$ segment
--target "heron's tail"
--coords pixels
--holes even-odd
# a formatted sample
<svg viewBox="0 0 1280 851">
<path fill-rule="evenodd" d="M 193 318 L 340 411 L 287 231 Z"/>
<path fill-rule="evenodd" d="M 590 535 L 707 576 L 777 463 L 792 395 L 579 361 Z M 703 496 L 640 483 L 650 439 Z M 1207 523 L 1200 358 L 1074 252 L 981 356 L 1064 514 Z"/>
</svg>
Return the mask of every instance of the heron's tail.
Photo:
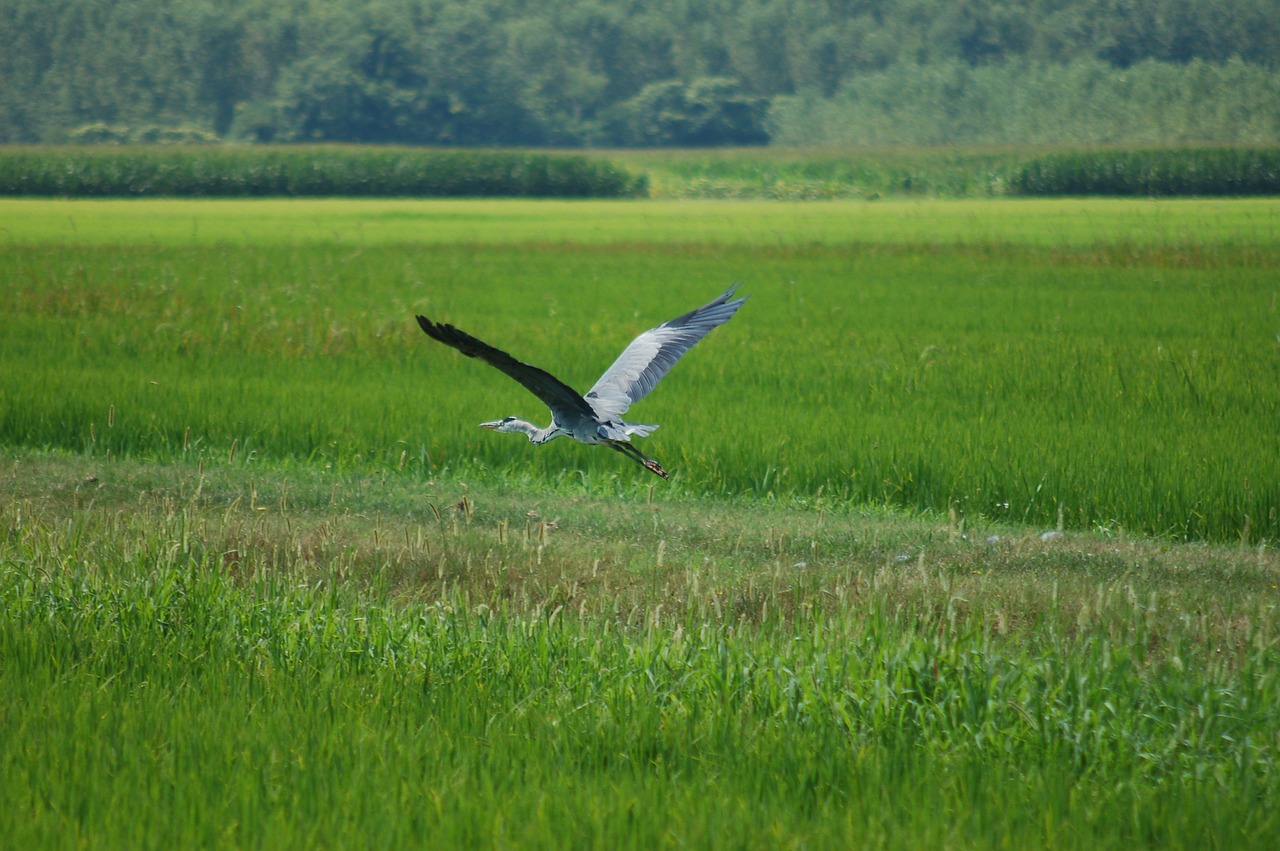
<svg viewBox="0 0 1280 851">
<path fill-rule="evenodd" d="M 631 436 L 646 437 L 659 427 L 655 424 L 638 424 L 617 421 L 600 425 L 598 429 L 599 438 L 609 441 L 627 442 Z"/>
</svg>

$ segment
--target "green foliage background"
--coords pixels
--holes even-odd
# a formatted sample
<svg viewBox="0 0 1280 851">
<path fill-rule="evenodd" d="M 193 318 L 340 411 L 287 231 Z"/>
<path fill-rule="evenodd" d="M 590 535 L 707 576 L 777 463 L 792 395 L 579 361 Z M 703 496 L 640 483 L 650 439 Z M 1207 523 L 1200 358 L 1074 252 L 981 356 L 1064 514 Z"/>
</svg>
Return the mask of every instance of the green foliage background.
<svg viewBox="0 0 1280 851">
<path fill-rule="evenodd" d="M 0 0 L 0 142 L 58 142 L 76 138 L 145 140 L 227 138 L 285 141 L 354 141 L 449 145 L 663 145 L 759 143 L 768 137 L 786 143 L 859 143 L 1273 141 L 1280 137 L 1276 57 L 1280 56 L 1280 19 L 1272 0 L 965 0 L 836 0 L 799 4 L 778 0 L 525 0 L 381 0 L 372 4 L 353 0 Z"/>
</svg>

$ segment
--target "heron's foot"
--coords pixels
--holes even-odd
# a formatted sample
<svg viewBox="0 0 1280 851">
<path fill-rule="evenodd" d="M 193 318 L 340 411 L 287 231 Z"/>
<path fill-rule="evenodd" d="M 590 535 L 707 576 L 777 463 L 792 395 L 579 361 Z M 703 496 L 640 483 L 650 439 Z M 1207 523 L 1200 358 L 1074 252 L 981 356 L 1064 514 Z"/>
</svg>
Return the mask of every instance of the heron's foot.
<svg viewBox="0 0 1280 851">
<path fill-rule="evenodd" d="M 656 474 L 665 480 L 669 478 L 669 475 L 657 461 L 652 459 L 646 459 L 641 463 L 645 468 Z"/>
</svg>

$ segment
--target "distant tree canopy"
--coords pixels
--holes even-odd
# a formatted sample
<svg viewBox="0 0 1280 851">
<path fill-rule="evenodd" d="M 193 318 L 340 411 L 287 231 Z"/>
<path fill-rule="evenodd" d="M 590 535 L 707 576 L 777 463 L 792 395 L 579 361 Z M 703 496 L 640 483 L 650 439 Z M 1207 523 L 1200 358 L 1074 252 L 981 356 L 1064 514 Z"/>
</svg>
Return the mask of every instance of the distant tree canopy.
<svg viewBox="0 0 1280 851">
<path fill-rule="evenodd" d="M 811 118 L 816 104 L 866 104 L 860 82 L 907 67 L 962 69 L 1081 65 L 1115 72 L 1152 62 L 1176 65 L 1234 63 L 1262 70 L 1274 80 L 1280 58 L 1280 16 L 1272 0 L 757 0 L 0 0 L 0 142 L 208 137 L 272 141 L 348 141 L 451 145 L 752 145 L 769 141 L 770 104 L 804 102 Z"/>
</svg>

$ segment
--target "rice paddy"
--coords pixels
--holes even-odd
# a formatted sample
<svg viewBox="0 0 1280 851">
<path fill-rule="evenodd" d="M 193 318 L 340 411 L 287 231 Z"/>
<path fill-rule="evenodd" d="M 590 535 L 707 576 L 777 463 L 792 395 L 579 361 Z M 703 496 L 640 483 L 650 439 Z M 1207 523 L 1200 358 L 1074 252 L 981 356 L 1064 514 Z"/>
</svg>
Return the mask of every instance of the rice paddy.
<svg viewBox="0 0 1280 851">
<path fill-rule="evenodd" d="M 540 403 L 504 377 L 430 344 L 412 322 L 414 312 L 457 325 L 586 389 L 636 333 L 704 302 L 735 280 L 753 297 L 740 317 L 697 350 L 637 412 L 665 426 L 646 445 L 677 474 L 674 492 L 721 497 L 808 499 L 819 493 L 839 503 L 888 505 L 1075 528 L 1107 528 L 1186 539 L 1272 541 L 1280 538 L 1280 296 L 1276 275 L 1280 209 L 1272 202 L 912 202 L 813 205 L 475 202 L 7 202 L 5 208 L 12 244 L 1 256 L 10 324 L 0 339 L 9 368 L 0 380 L 0 435 L 11 444 L 170 458 L 242 449 L 271 459 L 386 464 L 418 476 L 483 468 L 553 477 L 576 470 L 597 486 L 633 483 L 611 458 L 560 442 L 539 450 L 474 429 L 479 421 L 512 414 L 541 418 Z"/>
<path fill-rule="evenodd" d="M 1273 847 L 1280 836 L 1280 648 L 1274 628 L 1280 578 L 1280 203 L 1273 201 L 510 202 L 506 201 L 0 201 L 0 447 L 0 798 L 0 834 L 17 847 L 283 847 L 416 845 L 486 847 Z M 450 322 L 585 389 L 636 333 L 707 300 L 736 280 L 751 298 L 740 314 L 692 351 L 632 414 L 663 426 L 643 444 L 674 475 L 667 484 L 613 454 L 559 440 L 543 447 L 474 426 L 509 413 L 540 421 L 542 405 L 507 377 L 424 338 L 412 314 Z"/>
</svg>

